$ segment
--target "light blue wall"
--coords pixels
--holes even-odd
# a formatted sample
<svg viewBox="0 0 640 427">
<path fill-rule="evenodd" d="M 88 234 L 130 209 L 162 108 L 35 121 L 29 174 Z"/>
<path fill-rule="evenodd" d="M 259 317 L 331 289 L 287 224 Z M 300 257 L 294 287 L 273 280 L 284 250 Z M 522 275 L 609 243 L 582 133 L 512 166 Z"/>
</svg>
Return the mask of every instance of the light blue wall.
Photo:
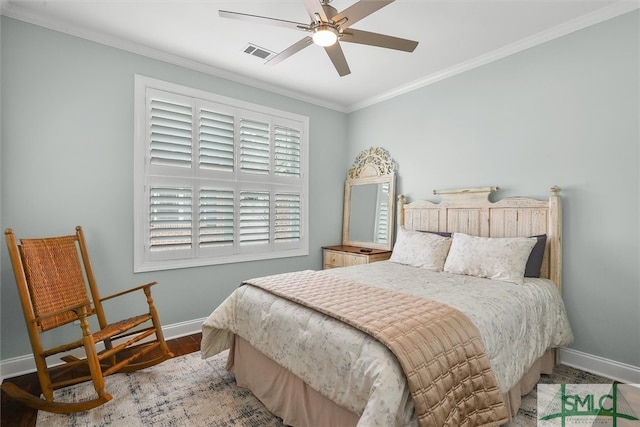
<svg viewBox="0 0 640 427">
<path fill-rule="evenodd" d="M 636 11 L 547 43 L 482 67 L 351 114 L 348 123 L 350 157 L 370 146 L 385 146 L 398 163 L 399 191 L 412 200 L 424 198 L 433 200 L 432 189 L 496 185 L 501 187 L 498 197 L 523 195 L 546 199 L 550 186 L 557 185 L 562 188 L 564 215 L 564 296 L 575 335 L 573 349 L 635 366 L 640 366 L 640 277 L 639 272 L 640 122 L 639 15 Z"/>
<path fill-rule="evenodd" d="M 29 237 L 72 233 L 77 224 L 84 226 L 95 271 L 105 295 L 153 280 L 161 282 L 154 289 L 154 296 L 164 325 L 206 317 L 243 279 L 291 270 L 321 268 L 321 246 L 341 243 L 343 186 L 349 164 L 346 153 L 346 115 L 333 111 L 74 37 L 3 17 L 2 22 L 2 167 L 1 171 L 2 229 L 12 227 L 18 236 Z M 310 255 L 306 257 L 139 274 L 132 274 L 133 214 L 132 192 L 133 114 L 134 74 L 140 74 L 279 109 L 310 116 Z M 31 353 L 3 236 L 1 298 L 1 359 L 5 359 Z"/>
<path fill-rule="evenodd" d="M 354 113 L 346 115 L 3 17 L 1 67 L 2 112 L 1 227 L 13 227 L 19 234 L 38 235 L 70 232 L 77 223 L 85 226 L 97 274 L 106 293 L 154 279 L 161 283 L 154 292 L 165 325 L 204 317 L 246 277 L 321 266 L 320 246 L 338 243 L 341 238 L 343 185 L 346 171 L 360 150 L 378 146 L 387 148 L 398 164 L 398 188 L 412 200 L 431 197 L 432 189 L 488 185 L 501 186 L 499 197 L 523 195 L 547 198 L 550 186 L 561 186 L 564 206 L 564 295 L 576 338 L 573 349 L 640 367 L 640 258 L 639 41 L 639 13 L 634 12 Z M 311 252 L 310 257 L 140 274 L 132 274 L 132 205 L 133 77 L 136 73 L 310 116 L 311 130 Z M 1 359 L 30 353 L 6 252 L 2 243 L 1 322 Z"/>
</svg>

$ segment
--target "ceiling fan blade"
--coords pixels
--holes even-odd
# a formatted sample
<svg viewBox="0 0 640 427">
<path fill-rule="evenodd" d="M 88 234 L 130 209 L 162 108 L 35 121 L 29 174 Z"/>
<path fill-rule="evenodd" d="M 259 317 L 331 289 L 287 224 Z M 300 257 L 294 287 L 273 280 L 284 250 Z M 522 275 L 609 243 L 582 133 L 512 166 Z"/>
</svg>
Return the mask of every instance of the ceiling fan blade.
<svg viewBox="0 0 640 427">
<path fill-rule="evenodd" d="M 312 37 L 307 36 L 276 55 L 265 63 L 269 65 L 275 65 L 286 59 L 296 53 L 308 46 L 312 44 Z"/>
<path fill-rule="evenodd" d="M 309 31 L 310 29 L 308 24 L 301 23 L 290 21 L 267 17 L 236 12 L 221 10 L 219 10 L 219 16 L 225 18 L 229 18 L 259 23 L 263 24 L 274 25 L 282 27 L 305 31 Z"/>
<path fill-rule="evenodd" d="M 332 45 L 324 48 L 332 62 L 338 73 L 341 77 L 347 75 L 351 73 L 344 54 L 339 43 L 336 43 Z"/>
<path fill-rule="evenodd" d="M 385 6 L 393 2 L 395 0 L 361 0 L 336 15 L 331 19 L 335 22 L 338 22 L 346 17 L 347 21 L 339 26 L 343 29 L 346 29 L 360 20 L 370 15 Z M 304 0 L 309 1 L 311 0 Z"/>
<path fill-rule="evenodd" d="M 353 29 L 344 32 L 340 40 L 342 42 L 346 42 L 355 43 L 374 46 L 403 51 L 409 52 L 413 52 L 417 46 L 419 42 L 382 34 Z"/>
<path fill-rule="evenodd" d="M 305 5 L 310 17 L 312 21 L 317 21 L 316 15 L 318 15 L 323 22 L 327 22 L 328 18 L 319 0 L 304 0 Z"/>
</svg>

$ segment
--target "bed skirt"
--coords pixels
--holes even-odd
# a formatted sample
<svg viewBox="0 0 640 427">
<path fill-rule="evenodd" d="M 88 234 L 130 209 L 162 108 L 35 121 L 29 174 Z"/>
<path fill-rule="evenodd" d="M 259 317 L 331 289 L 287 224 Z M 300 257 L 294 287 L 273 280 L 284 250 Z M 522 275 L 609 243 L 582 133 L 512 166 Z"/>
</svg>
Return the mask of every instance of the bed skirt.
<svg viewBox="0 0 640 427">
<path fill-rule="evenodd" d="M 324 425 L 355 426 L 359 419 L 358 415 L 336 404 L 313 389 L 293 374 L 257 350 L 242 338 L 235 336 L 229 354 L 227 369 L 235 373 L 237 385 L 248 389 L 274 414 L 282 419 L 285 425 L 298 426 L 315 426 Z M 550 374 L 555 364 L 555 350 L 549 350 L 535 362 L 524 377 L 503 397 L 512 417 L 516 414 L 521 404 L 521 397 L 529 393 L 539 380 L 541 374 Z"/>
</svg>

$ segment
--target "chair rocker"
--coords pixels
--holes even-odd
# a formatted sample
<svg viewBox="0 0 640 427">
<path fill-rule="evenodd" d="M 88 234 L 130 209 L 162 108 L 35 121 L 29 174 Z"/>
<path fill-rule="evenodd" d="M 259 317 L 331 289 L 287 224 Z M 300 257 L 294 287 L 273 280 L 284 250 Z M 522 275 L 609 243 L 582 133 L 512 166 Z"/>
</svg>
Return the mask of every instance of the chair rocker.
<svg viewBox="0 0 640 427">
<path fill-rule="evenodd" d="M 37 396 L 6 380 L 2 385 L 2 390 L 9 396 L 27 406 L 40 410 L 65 414 L 84 411 L 94 408 L 111 400 L 112 396 L 105 392 L 104 377 L 115 373 L 132 372 L 155 365 L 172 357 L 163 336 L 158 314 L 151 296 L 151 288 L 156 281 L 106 297 L 100 297 L 88 255 L 82 228 L 78 226 L 74 235 L 33 239 L 21 239 L 18 245 L 12 229 L 7 229 L 5 234 L 17 286 L 36 365 L 42 396 Z M 146 298 L 149 312 L 113 323 L 107 322 L 102 303 L 137 291 Z M 54 401 L 54 390 L 89 380 L 93 382 L 97 396 L 93 399 L 76 402 L 66 402 Z M 43 333 L 73 322 L 79 323 L 82 338 L 45 349 L 41 337 Z M 60 366 L 48 366 L 47 357 L 71 351 L 83 347 L 86 357 L 80 358 L 67 354 L 61 358 L 64 363 Z M 99 326 L 96 331 L 91 331 L 89 319 Z M 97 343 L 102 343 L 104 348 L 96 348 Z"/>
</svg>

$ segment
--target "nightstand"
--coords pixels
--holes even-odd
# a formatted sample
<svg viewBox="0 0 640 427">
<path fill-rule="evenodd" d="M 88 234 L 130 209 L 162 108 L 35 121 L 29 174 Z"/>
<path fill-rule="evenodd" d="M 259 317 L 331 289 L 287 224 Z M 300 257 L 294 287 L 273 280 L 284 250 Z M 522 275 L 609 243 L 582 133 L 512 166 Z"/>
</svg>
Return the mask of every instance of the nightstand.
<svg viewBox="0 0 640 427">
<path fill-rule="evenodd" d="M 356 265 L 365 264 L 386 260 L 390 258 L 392 252 L 387 250 L 373 249 L 369 251 L 365 248 L 359 247 L 340 245 L 323 247 L 323 269 Z"/>
</svg>

